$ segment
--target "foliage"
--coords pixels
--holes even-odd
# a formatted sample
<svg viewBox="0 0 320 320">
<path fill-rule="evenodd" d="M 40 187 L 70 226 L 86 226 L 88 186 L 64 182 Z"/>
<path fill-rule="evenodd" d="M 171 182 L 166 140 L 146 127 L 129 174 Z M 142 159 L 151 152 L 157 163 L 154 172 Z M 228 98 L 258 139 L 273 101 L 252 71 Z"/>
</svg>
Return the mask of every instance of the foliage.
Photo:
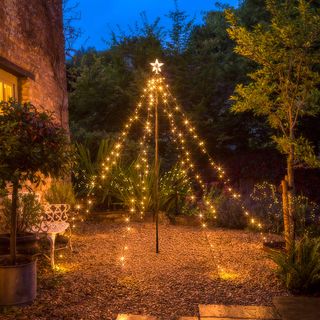
<svg viewBox="0 0 320 320">
<path fill-rule="evenodd" d="M 125 117 L 127 113 L 127 109 L 122 107 L 130 104 L 129 99 L 131 95 L 126 92 L 122 89 L 130 85 L 125 74 L 125 70 L 116 68 L 111 64 L 106 62 L 104 57 L 92 51 L 83 57 L 79 62 L 79 66 L 73 70 L 75 80 L 71 82 L 72 90 L 70 94 L 70 118 L 71 124 L 77 122 L 77 128 L 84 128 L 88 131 L 94 131 L 104 129 L 108 122 L 110 132 L 120 127 L 121 118 Z M 78 67 L 81 71 L 79 74 Z"/>
<path fill-rule="evenodd" d="M 247 226 L 247 222 L 243 214 L 243 211 L 240 204 L 229 196 L 226 191 L 219 188 L 213 185 L 208 191 L 204 198 L 204 203 L 200 203 L 200 210 L 202 214 L 204 214 L 205 219 L 212 222 L 216 226 L 229 228 L 242 229 Z M 208 207 L 205 202 L 208 198 L 215 208 L 215 212 L 208 210 Z"/>
<path fill-rule="evenodd" d="M 141 171 L 136 169 L 136 160 L 128 166 L 119 166 L 114 170 L 110 184 L 110 189 L 107 191 L 114 197 L 124 204 L 125 207 L 129 209 L 133 209 L 135 210 L 131 213 L 138 214 L 141 212 L 149 212 L 153 210 L 154 203 L 152 202 L 153 197 L 154 175 L 151 173 L 144 175 L 144 184 L 145 190 L 142 189 L 142 181 Z M 143 204 L 139 202 L 143 200 Z"/>
<path fill-rule="evenodd" d="M 11 214 L 12 218 L 11 229 L 10 249 L 11 263 L 15 265 L 16 259 L 16 224 L 17 212 L 18 192 L 21 187 L 27 180 L 33 183 L 39 184 L 45 178 L 49 176 L 57 176 L 67 173 L 73 159 L 67 135 L 63 128 L 54 120 L 53 115 L 46 112 L 37 110 L 32 104 L 28 103 L 21 104 L 11 99 L 9 102 L 0 102 L 0 180 L 4 183 L 12 183 L 12 209 Z"/>
<path fill-rule="evenodd" d="M 231 11 L 226 11 L 226 16 L 230 26 L 228 30 L 229 35 L 236 43 L 235 52 L 255 62 L 259 67 L 256 71 L 249 74 L 251 81 L 248 85 L 236 85 L 235 94 L 230 98 L 234 101 L 233 110 L 237 112 L 252 111 L 255 115 L 265 117 L 270 127 L 275 129 L 274 140 L 281 152 L 292 158 L 290 165 L 306 164 L 318 167 L 320 162 L 315 156 L 313 149 L 305 137 L 297 134 L 297 127 L 303 117 L 308 116 L 316 116 L 320 111 L 319 104 L 314 102 L 320 95 L 318 88 L 320 81 L 320 75 L 316 68 L 320 61 L 320 56 L 318 48 L 318 35 L 320 31 L 320 19 L 319 10 L 315 8 L 307 1 L 303 0 L 286 2 L 275 0 L 268 0 L 266 4 L 271 17 L 271 23 L 267 25 L 258 24 L 251 30 L 239 25 L 235 16 Z"/>
<path fill-rule="evenodd" d="M 137 161 L 133 161 L 129 166 L 117 166 L 110 175 L 110 181 L 103 185 L 104 199 L 107 196 L 111 196 L 123 203 L 124 206 L 129 209 L 134 209 L 131 213 L 136 214 L 154 211 L 154 182 L 155 180 L 154 171 L 151 167 L 148 173 L 142 177 L 140 170 L 137 170 Z M 170 170 L 160 174 L 159 193 L 159 209 L 170 216 L 183 213 L 187 210 L 185 205 L 185 200 L 188 194 L 191 190 L 191 183 L 183 170 L 177 166 L 173 166 Z"/>
<path fill-rule="evenodd" d="M 50 187 L 45 194 L 45 199 L 48 203 L 53 204 L 68 204 L 72 206 L 74 206 L 76 202 L 75 194 L 74 193 L 72 184 L 70 182 L 63 180 L 55 180 L 51 183 Z"/>
<path fill-rule="evenodd" d="M 104 190 L 107 190 L 110 183 L 110 179 L 100 180 L 101 188 L 93 188 L 95 184 L 96 178 L 98 178 L 101 173 L 102 164 L 110 153 L 117 137 L 113 135 L 108 135 L 108 137 L 97 141 L 99 142 L 94 144 L 89 142 L 75 144 L 77 163 L 73 171 L 73 183 L 76 194 L 80 197 L 86 195 L 94 190 L 95 194 L 99 200 L 105 201 L 104 200 L 106 196 Z M 135 155 L 138 147 L 136 142 L 130 140 L 126 142 L 126 148 L 123 152 L 121 160 L 121 166 L 128 166 L 132 163 L 133 155 Z"/>
<path fill-rule="evenodd" d="M 244 117 L 246 121 L 228 112 L 229 108 L 228 98 L 236 83 L 246 79 L 246 71 L 253 70 L 250 65 L 232 51 L 233 45 L 226 32 L 227 25 L 222 12 L 218 10 L 204 14 L 204 25 L 195 25 L 194 19 L 189 19 L 186 13 L 176 7 L 167 16 L 173 21 L 171 29 L 163 30 L 159 25 L 159 18 L 152 22 L 148 22 L 146 15 L 142 13 L 141 24 L 138 23 L 126 33 L 121 30 L 113 31 L 111 46 L 101 53 L 91 48 L 85 51 L 79 51 L 68 65 L 70 89 L 70 113 L 71 127 L 74 137 L 84 136 L 83 131 L 93 132 L 114 132 L 120 130 L 124 117 L 129 114 L 136 102 L 141 85 L 145 80 L 149 67 L 149 62 L 157 57 L 163 60 L 166 65 L 165 69 L 169 79 L 174 79 L 172 85 L 177 97 L 184 107 L 198 123 L 203 134 L 208 137 L 208 141 L 213 149 L 228 149 L 231 144 L 241 148 L 245 147 L 249 138 L 252 145 L 259 146 L 265 143 L 263 130 L 259 130 L 261 123 L 249 116 Z M 264 5 L 249 1 L 244 1 L 239 9 L 239 13 L 247 24 L 253 23 L 251 12 L 258 13 L 257 17 L 263 19 L 265 14 Z M 254 125 L 256 131 L 251 130 L 250 125 Z"/>
<path fill-rule="evenodd" d="M 73 171 L 73 181 L 76 193 L 80 196 L 83 196 L 88 194 L 92 188 L 92 183 L 94 177 L 98 176 L 102 163 L 109 153 L 112 147 L 113 143 L 113 139 L 109 138 L 110 139 L 101 139 L 98 148 L 94 157 L 89 149 L 85 144 L 77 143 L 76 146 L 76 152 L 77 164 Z"/>
<path fill-rule="evenodd" d="M 294 197 L 295 224 L 296 234 L 299 236 L 307 235 L 312 236 L 320 236 L 320 209 L 319 205 L 312 201 L 308 198 L 302 195 L 299 195 Z"/>
<path fill-rule="evenodd" d="M 257 70 L 249 74 L 251 81 L 246 85 L 238 84 L 231 99 L 234 103 L 232 108 L 233 112 L 251 112 L 255 115 L 264 118 L 266 122 L 274 132 L 273 139 L 278 149 L 286 156 L 287 170 L 284 188 L 285 195 L 283 205 L 286 216 L 284 216 L 284 228 L 287 248 L 294 240 L 294 224 L 295 214 L 293 204 L 293 200 L 295 193 L 295 173 L 294 169 L 298 166 L 320 167 L 320 160 L 316 154 L 313 146 L 298 130 L 303 118 L 307 116 L 311 117 L 320 114 L 319 96 L 320 73 L 318 67 L 320 63 L 320 56 L 318 36 L 320 32 L 320 9 L 315 7 L 308 0 L 292 0 L 288 1 L 274 0 L 266 0 L 266 5 L 271 17 L 270 23 L 266 24 L 259 23 L 251 30 L 239 24 L 234 14 L 230 10 L 226 10 L 226 17 L 231 26 L 227 30 L 231 39 L 236 42 L 235 52 L 249 59 L 257 65 Z"/>
<path fill-rule="evenodd" d="M 17 232 L 20 233 L 28 232 L 32 231 L 32 228 L 39 226 L 42 220 L 43 214 L 43 209 L 35 194 L 33 193 L 29 193 L 27 194 L 23 194 L 19 195 L 17 209 L 18 214 L 17 217 Z M 11 216 L 11 211 L 12 201 L 8 198 L 4 198 L 4 208 L 2 212 L 3 216 L 4 230 L 9 231 L 10 230 Z"/>
<path fill-rule="evenodd" d="M 281 195 L 277 189 L 276 186 L 266 181 L 255 184 L 253 191 L 250 196 L 253 201 L 252 207 L 255 213 L 261 218 L 266 229 L 272 231 L 270 232 L 279 233 L 283 231 L 283 216 Z"/>
<path fill-rule="evenodd" d="M 119 29 L 112 32 L 112 43 L 107 43 L 104 51 L 98 51 L 93 48 L 79 50 L 68 64 L 69 92 L 71 129 L 74 140 L 86 145 L 92 155 L 96 153 L 96 145 L 101 139 L 117 135 L 125 118 L 131 113 L 139 97 L 139 91 L 149 72 L 149 62 L 157 57 L 165 63 L 164 71 L 179 102 L 199 130 L 200 135 L 207 138 L 207 146 L 210 153 L 214 154 L 217 162 L 226 162 L 230 176 L 237 174 L 243 185 L 247 178 L 252 184 L 261 178 L 260 166 L 264 168 L 266 180 L 272 175 L 278 178 L 282 171 L 284 161 L 273 147 L 275 142 L 270 138 L 276 131 L 267 124 L 262 117 L 256 117 L 249 112 L 238 114 L 232 113 L 229 98 L 238 83 L 248 84 L 250 78 L 246 75 L 258 69 L 257 63 L 234 52 L 234 43 L 229 37 L 227 31 L 228 24 L 222 11 L 225 7 L 219 6 L 204 14 L 201 24 L 189 23 L 193 20 L 177 7 L 173 9 L 173 17 L 184 17 L 169 29 L 161 28 L 160 17 L 150 22 L 144 12 L 139 22 L 125 32 Z M 264 1 L 252 0 L 243 0 L 234 11 L 241 25 L 252 31 L 258 23 L 268 29 L 272 14 L 266 10 Z M 319 114 L 316 118 L 308 117 L 299 126 L 300 136 L 307 138 L 311 145 L 319 145 Z M 161 164 L 167 168 L 172 167 L 175 157 L 166 157 L 167 163 Z M 198 160 L 205 174 L 210 171 L 204 164 L 203 159 Z M 160 140 L 161 155 L 167 149 Z M 276 159 L 274 165 L 270 165 L 270 157 Z M 160 128 L 164 125 L 160 116 Z M 178 36 L 171 37 L 176 30 Z M 259 156 L 259 167 L 256 163 Z M 271 156 L 264 157 L 264 153 Z"/>
<path fill-rule="evenodd" d="M 159 203 L 160 210 L 164 211 L 170 216 L 182 214 L 188 214 L 190 210 L 189 204 L 187 200 L 191 192 L 192 194 L 192 185 L 190 179 L 185 171 L 177 165 L 176 165 L 168 171 L 163 173 L 160 178 L 159 191 L 160 205 Z"/>
<path fill-rule="evenodd" d="M 76 21 L 80 20 L 81 16 L 79 9 L 79 2 L 75 2 L 72 0 L 62 0 L 63 12 L 63 31 L 65 42 L 65 52 L 66 56 L 71 56 L 74 51 L 74 43 L 78 40 L 82 33 L 81 29 L 76 27 L 75 24 Z"/>
<path fill-rule="evenodd" d="M 318 291 L 320 287 L 320 238 L 311 239 L 306 237 L 295 243 L 294 247 L 287 253 L 283 252 L 274 251 L 270 254 L 270 258 L 277 264 L 278 268 L 277 272 L 279 276 L 288 288 L 289 289 L 295 292 L 309 293 L 317 290 Z"/>
<path fill-rule="evenodd" d="M 281 194 L 276 186 L 266 181 L 255 184 L 253 191 L 250 196 L 252 200 L 251 206 L 252 210 L 263 222 L 265 229 L 275 233 L 279 233 L 283 232 L 283 213 L 281 199 Z M 318 205 L 307 197 L 302 195 L 296 195 L 293 199 L 293 205 L 295 213 L 295 219 L 296 233 L 298 236 L 302 236 L 306 234 L 313 235 L 320 235 L 320 209 Z"/>
<path fill-rule="evenodd" d="M 174 54 L 180 54 L 184 52 L 187 48 L 191 33 L 193 29 L 195 18 L 188 21 L 187 20 L 188 17 L 185 12 L 180 10 L 178 6 L 178 1 L 174 0 L 175 7 L 175 11 L 170 11 L 167 16 L 172 22 L 172 28 L 169 32 L 170 40 L 167 44 L 169 51 Z"/>
<path fill-rule="evenodd" d="M 72 158 L 67 135 L 61 125 L 55 122 L 53 115 L 43 111 L 38 111 L 31 103 L 20 104 L 12 99 L 10 102 L 0 102 L 0 180 L 15 183 L 18 181 L 20 184 L 27 180 L 36 183 L 40 183 L 42 178 L 50 175 L 56 176 L 67 171 L 71 164 Z"/>
</svg>

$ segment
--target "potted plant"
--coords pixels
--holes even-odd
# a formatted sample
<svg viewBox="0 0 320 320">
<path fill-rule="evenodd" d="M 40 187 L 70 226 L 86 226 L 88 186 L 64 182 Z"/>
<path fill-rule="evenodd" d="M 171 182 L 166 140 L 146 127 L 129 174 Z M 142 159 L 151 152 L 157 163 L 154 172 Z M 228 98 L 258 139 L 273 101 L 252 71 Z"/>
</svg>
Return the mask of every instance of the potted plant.
<svg viewBox="0 0 320 320">
<path fill-rule="evenodd" d="M 19 191 L 27 181 L 38 185 L 50 176 L 58 176 L 67 172 L 70 164 L 71 156 L 68 136 L 65 131 L 54 119 L 53 114 L 38 110 L 30 103 L 21 104 L 13 100 L 7 102 L 0 102 L 0 180 L 3 187 L 7 187 L 11 193 L 10 238 L 10 255 L 1 257 L 0 262 L 0 305 L 15 305 L 32 301 L 36 295 L 36 262 L 28 256 L 17 255 L 16 241 L 17 237 L 17 208 Z"/>
<path fill-rule="evenodd" d="M 43 209 L 35 194 L 32 192 L 19 195 L 17 206 L 17 252 L 23 254 L 34 254 L 38 252 L 38 242 L 37 235 L 35 232 L 40 225 L 43 217 Z M 1 228 L 6 232 L 0 234 L 0 254 L 9 254 L 10 248 L 10 234 L 11 208 L 11 200 L 9 197 L 5 197 L 3 201 L 3 208 L 0 214 L 3 227 Z"/>
</svg>

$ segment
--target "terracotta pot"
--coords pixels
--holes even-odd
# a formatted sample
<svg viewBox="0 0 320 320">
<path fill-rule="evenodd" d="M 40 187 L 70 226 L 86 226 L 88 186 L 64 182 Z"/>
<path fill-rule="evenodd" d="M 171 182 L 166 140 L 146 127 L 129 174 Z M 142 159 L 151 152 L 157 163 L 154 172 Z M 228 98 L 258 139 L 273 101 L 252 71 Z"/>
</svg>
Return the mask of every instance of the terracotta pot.
<svg viewBox="0 0 320 320">
<path fill-rule="evenodd" d="M 36 298 L 37 288 L 37 271 L 36 260 L 30 258 L 26 256 L 17 256 L 17 265 L 12 266 L 5 264 L 4 266 L 0 260 L 0 306 L 8 306 L 24 304 L 32 302 Z"/>
<path fill-rule="evenodd" d="M 22 233 L 17 235 L 17 253 L 21 254 L 30 255 L 36 254 L 39 250 L 38 239 L 35 233 Z M 5 255 L 9 254 L 10 250 L 10 234 L 0 234 L 0 255 Z"/>
</svg>

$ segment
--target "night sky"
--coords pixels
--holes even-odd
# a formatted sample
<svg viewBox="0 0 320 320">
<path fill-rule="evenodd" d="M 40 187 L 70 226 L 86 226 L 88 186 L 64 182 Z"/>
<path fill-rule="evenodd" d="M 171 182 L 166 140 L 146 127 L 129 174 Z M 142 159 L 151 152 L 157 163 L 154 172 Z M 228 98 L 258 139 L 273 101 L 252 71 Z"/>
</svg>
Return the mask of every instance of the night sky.
<svg viewBox="0 0 320 320">
<path fill-rule="evenodd" d="M 169 21 L 165 16 L 169 11 L 174 9 L 174 0 L 69 0 L 70 3 L 75 2 L 79 2 L 79 12 L 81 12 L 81 19 L 74 24 L 81 28 L 83 33 L 76 45 L 77 49 L 82 46 L 86 47 L 93 46 L 99 49 L 103 49 L 107 47 L 102 38 L 109 40 L 110 29 L 117 30 L 117 24 L 125 31 L 130 24 L 131 26 L 137 21 L 139 21 L 141 12 L 145 11 L 150 22 L 151 22 L 157 17 L 161 17 L 161 25 L 165 26 L 169 26 Z M 192 17 L 196 14 L 196 22 L 201 24 L 203 12 L 215 9 L 216 0 L 180 0 L 178 3 L 180 9 L 185 11 Z M 221 0 L 222 3 L 233 5 L 237 5 L 238 0 Z"/>
</svg>

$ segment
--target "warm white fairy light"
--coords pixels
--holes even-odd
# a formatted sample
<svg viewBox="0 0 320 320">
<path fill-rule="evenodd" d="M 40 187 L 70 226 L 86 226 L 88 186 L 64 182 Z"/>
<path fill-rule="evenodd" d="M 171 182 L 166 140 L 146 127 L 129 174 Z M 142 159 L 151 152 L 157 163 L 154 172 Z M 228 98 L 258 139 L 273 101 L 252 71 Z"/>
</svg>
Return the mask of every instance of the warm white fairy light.
<svg viewBox="0 0 320 320">
<path fill-rule="evenodd" d="M 202 153 L 208 157 L 209 164 L 215 171 L 220 181 L 224 184 L 231 199 L 241 202 L 241 195 L 237 192 L 229 185 L 230 179 L 226 178 L 225 172 L 222 167 L 216 163 L 209 154 L 207 150 L 205 141 L 201 139 L 190 119 L 184 114 L 169 90 L 169 85 L 165 83 L 164 78 L 159 76 L 163 63 L 156 60 L 152 65 L 155 76 L 149 80 L 140 101 L 137 106 L 133 114 L 129 117 L 122 130 L 108 157 L 104 161 L 101 166 L 100 185 L 108 176 L 121 157 L 128 135 L 133 124 L 138 121 L 143 124 L 143 135 L 139 143 L 140 149 L 137 162 L 135 167 L 141 180 L 138 186 L 141 190 L 141 196 L 133 195 L 129 207 L 129 215 L 138 213 L 142 218 L 147 207 L 147 196 L 146 179 L 150 171 L 148 156 L 148 141 L 152 134 L 152 112 L 156 103 L 163 106 L 163 110 L 167 117 L 170 125 L 170 133 L 178 147 L 180 162 L 183 173 L 194 179 L 201 189 L 204 196 L 203 202 L 215 220 L 217 212 L 214 205 L 209 197 L 206 197 L 206 186 L 205 181 L 197 170 L 192 154 L 190 146 L 190 141 L 196 145 Z M 127 239 L 129 234 L 132 229 L 130 225 L 130 218 L 128 215 L 125 219 L 126 226 L 124 229 L 124 235 L 125 239 L 120 258 L 120 262 L 124 266 L 128 249 Z M 254 218 L 245 207 L 241 203 L 241 207 L 250 224 L 260 229 L 264 226 Z M 207 228 L 206 218 L 203 213 L 199 213 L 200 224 L 204 230 Z M 91 183 L 92 189 L 96 188 L 99 183 L 98 177 L 93 177 Z M 176 118 L 180 117 L 182 128 L 178 126 Z M 193 194 L 190 199 L 196 202 L 196 198 Z M 91 207 L 92 201 L 91 199 L 87 201 Z M 145 115 L 141 114 L 140 110 L 144 111 Z"/>
<path fill-rule="evenodd" d="M 174 112 L 182 117 L 182 122 L 186 128 L 186 133 L 191 133 L 190 135 L 193 139 L 195 143 L 208 158 L 209 163 L 212 168 L 215 169 L 220 180 L 225 186 L 229 185 L 230 179 L 225 177 L 225 172 L 220 165 L 216 164 L 208 152 L 205 147 L 205 141 L 201 140 L 199 136 L 196 132 L 196 129 L 192 125 L 191 121 L 187 117 L 181 110 L 181 108 L 177 105 L 176 100 L 172 95 L 168 89 L 166 92 L 166 97 L 170 97 L 173 102 L 175 106 L 171 108 Z M 253 225 L 259 229 L 263 229 L 263 225 L 255 219 L 251 218 L 251 214 L 245 209 L 243 204 L 240 203 L 241 207 L 243 210 L 244 215 L 249 217 L 249 221 L 251 225 Z M 226 189 L 229 193 L 230 197 L 239 201 L 240 201 L 241 195 L 233 190 L 230 186 Z"/>
<path fill-rule="evenodd" d="M 193 163 L 191 163 L 190 152 L 183 147 L 184 141 L 182 133 L 178 131 L 176 124 L 173 118 L 174 117 L 170 117 L 171 113 L 169 113 L 167 109 L 167 105 L 165 103 L 164 107 L 164 111 L 168 118 L 170 124 L 171 130 L 175 136 L 175 142 L 180 141 L 177 147 L 177 150 L 180 150 L 180 156 L 185 155 L 185 160 L 180 161 L 183 167 L 187 164 L 186 172 L 190 172 L 193 177 L 200 187 L 202 191 L 204 196 L 202 201 L 207 206 L 207 210 L 212 214 L 214 219 L 216 219 L 216 211 L 213 204 L 211 203 L 211 199 L 205 199 L 206 189 L 203 180 L 200 175 L 200 173 L 196 173 Z M 200 224 L 204 230 L 207 226 L 204 215 L 201 213 L 199 214 Z"/>
</svg>

